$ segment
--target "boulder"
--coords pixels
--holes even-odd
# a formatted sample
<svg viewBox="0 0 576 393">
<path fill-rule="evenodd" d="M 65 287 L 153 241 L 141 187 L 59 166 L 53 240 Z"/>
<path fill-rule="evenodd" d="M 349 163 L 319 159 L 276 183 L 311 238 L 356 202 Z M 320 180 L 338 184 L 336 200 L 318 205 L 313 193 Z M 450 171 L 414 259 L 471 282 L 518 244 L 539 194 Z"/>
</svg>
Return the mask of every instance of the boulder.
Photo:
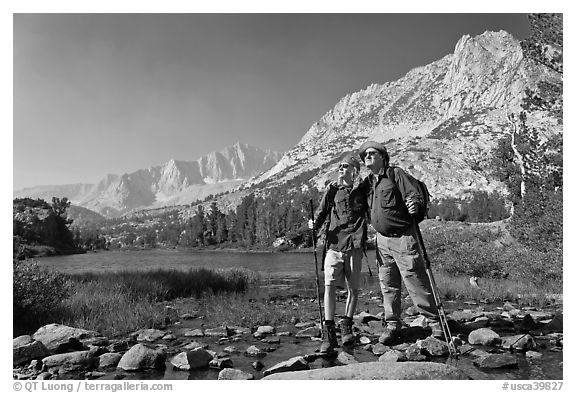
<svg viewBox="0 0 576 393">
<path fill-rule="evenodd" d="M 249 334 L 251 333 L 251 329 L 249 328 L 238 326 L 229 326 L 228 328 L 232 330 L 235 335 L 242 335 Z"/>
<path fill-rule="evenodd" d="M 210 346 L 208 344 L 202 343 L 195 341 L 193 341 L 191 342 L 185 346 L 184 345 L 184 349 L 188 350 L 192 350 L 198 348 L 202 348 L 206 349 Z"/>
<path fill-rule="evenodd" d="M 544 333 L 559 332 L 563 332 L 563 313 L 561 313 L 554 315 L 554 316 L 550 322 L 545 325 L 542 329 Z"/>
<path fill-rule="evenodd" d="M 359 363 L 357 359 L 354 356 L 343 351 L 340 351 L 337 356 L 336 361 L 339 365 L 345 365 L 350 364 Z"/>
<path fill-rule="evenodd" d="M 527 359 L 541 359 L 543 355 L 542 354 L 542 353 L 535 351 L 527 351 L 525 355 Z"/>
<path fill-rule="evenodd" d="M 501 344 L 501 338 L 497 333 L 492 330 L 488 328 L 481 328 L 471 332 L 468 337 L 468 342 L 473 345 L 480 345 L 495 346 Z"/>
<path fill-rule="evenodd" d="M 241 370 L 230 368 L 226 368 L 222 370 L 221 370 L 218 375 L 218 380 L 253 380 L 255 376 L 249 373 L 248 373 Z"/>
<path fill-rule="evenodd" d="M 473 364 L 481 368 L 495 369 L 502 368 L 509 368 L 518 367 L 518 359 L 514 355 L 506 353 L 501 354 L 490 354 L 483 356 L 479 357 L 473 361 Z"/>
<path fill-rule="evenodd" d="M 360 344 L 363 345 L 371 344 L 372 340 L 368 337 L 364 336 L 360 336 L 359 339 Z"/>
<path fill-rule="evenodd" d="M 407 348 L 405 352 L 407 360 L 412 361 L 426 361 L 426 357 L 423 353 L 422 355 L 422 350 L 419 345 L 415 344 L 412 344 Z"/>
<path fill-rule="evenodd" d="M 379 357 L 378 361 L 381 362 L 400 362 L 405 361 L 407 360 L 406 355 L 404 352 L 396 350 L 390 350 Z"/>
<path fill-rule="evenodd" d="M 269 375 L 262 378 L 265 380 L 466 380 L 470 379 L 464 372 L 453 366 L 438 363 L 426 362 L 404 362 L 400 363 L 386 362 L 366 362 L 362 363 L 303 371 L 286 372 Z"/>
<path fill-rule="evenodd" d="M 213 360 L 213 355 L 206 350 L 202 348 L 195 348 L 195 349 L 179 353 L 179 354 L 170 359 L 170 363 L 178 370 L 190 370 L 208 368 L 211 360 Z"/>
<path fill-rule="evenodd" d="M 41 370 L 43 365 L 41 361 L 37 359 L 31 361 L 28 367 L 28 369 L 33 370 Z"/>
<path fill-rule="evenodd" d="M 538 346 L 533 337 L 527 334 L 520 335 L 510 336 L 504 337 L 502 343 L 502 347 L 506 349 L 514 349 L 520 351 L 525 351 L 537 349 Z"/>
<path fill-rule="evenodd" d="M 102 346 L 100 346 L 90 345 L 88 349 L 91 353 L 93 356 L 98 357 L 103 354 L 109 352 L 106 347 Z"/>
<path fill-rule="evenodd" d="M 307 321 L 309 322 L 299 322 L 294 325 L 296 329 L 305 329 L 307 328 L 316 326 L 316 323 L 312 321 Z"/>
<path fill-rule="evenodd" d="M 265 335 L 270 335 L 275 333 L 276 331 L 276 329 L 272 326 L 259 326 L 257 329 L 256 333 L 259 333 Z"/>
<path fill-rule="evenodd" d="M 391 348 L 390 347 L 380 343 L 377 343 L 372 346 L 371 350 L 374 355 L 379 356 L 389 351 L 390 351 Z"/>
<path fill-rule="evenodd" d="M 80 350 L 84 348 L 80 340 L 102 336 L 98 332 L 82 329 L 75 328 L 54 323 L 39 328 L 33 335 L 33 339 L 42 342 L 47 349 L 52 353 L 59 353 L 71 350 Z"/>
<path fill-rule="evenodd" d="M 113 343 L 107 346 L 108 351 L 113 352 L 123 352 L 128 350 L 130 345 L 127 341 L 122 340 L 114 342 Z"/>
<path fill-rule="evenodd" d="M 118 368 L 128 371 L 134 371 L 150 369 L 165 369 L 166 354 L 165 351 L 154 348 L 142 343 L 139 343 L 130 348 L 122 357 L 118 364 Z"/>
<path fill-rule="evenodd" d="M 224 326 L 225 327 L 220 327 L 209 329 L 204 330 L 204 334 L 205 336 L 214 337 L 229 337 L 233 335 L 234 335 L 234 331 Z"/>
<path fill-rule="evenodd" d="M 46 347 L 39 341 L 34 340 L 31 336 L 27 335 L 23 335 L 13 339 L 13 366 L 15 367 L 29 362 L 34 359 L 41 359 L 51 354 Z"/>
<path fill-rule="evenodd" d="M 445 342 L 433 337 L 427 337 L 427 338 L 418 342 L 421 349 L 421 352 L 425 355 L 433 357 L 440 357 L 449 355 L 449 348 Z"/>
<path fill-rule="evenodd" d="M 482 316 L 484 317 L 479 317 L 475 319 L 472 321 L 464 323 L 463 326 L 465 331 L 473 331 L 479 329 L 484 328 L 488 326 L 490 322 L 489 318 Z"/>
<path fill-rule="evenodd" d="M 546 311 L 528 310 L 526 315 L 530 315 L 533 319 L 534 321 L 538 322 L 540 321 L 552 319 L 555 315 L 551 313 Z"/>
<path fill-rule="evenodd" d="M 277 364 L 271 367 L 263 372 L 265 376 L 276 373 L 281 373 L 293 371 L 305 370 L 309 370 L 310 366 L 307 363 L 302 356 L 298 356 Z"/>
<path fill-rule="evenodd" d="M 313 326 L 299 331 L 296 333 L 295 337 L 300 338 L 306 338 L 321 337 L 321 331 L 317 326 Z"/>
<path fill-rule="evenodd" d="M 371 321 L 380 321 L 380 318 L 367 312 L 362 312 L 354 316 L 354 319 L 357 319 L 358 323 L 365 324 L 366 324 Z"/>
<path fill-rule="evenodd" d="M 427 327 L 428 325 L 428 320 L 425 316 L 421 315 L 410 322 L 409 326 L 414 327 Z"/>
<path fill-rule="evenodd" d="M 534 320 L 530 314 L 526 314 L 528 315 L 525 315 L 518 327 L 518 329 L 522 332 L 528 332 L 536 329 L 540 327 L 540 324 Z"/>
<path fill-rule="evenodd" d="M 184 336 L 187 337 L 204 337 L 204 330 L 202 329 L 192 329 L 194 330 L 189 330 L 184 333 Z"/>
<path fill-rule="evenodd" d="M 241 353 L 239 349 L 237 347 L 233 346 L 228 346 L 223 349 L 224 352 L 230 354 L 239 354 Z"/>
<path fill-rule="evenodd" d="M 103 369 L 108 368 L 116 368 L 119 362 L 122 357 L 122 354 L 118 353 L 105 353 L 99 356 L 99 368 Z"/>
<path fill-rule="evenodd" d="M 251 357 L 262 357 L 266 356 L 266 353 L 261 349 L 253 345 L 249 347 L 248 347 L 245 352 L 245 355 Z"/>
<path fill-rule="evenodd" d="M 381 321 L 369 321 L 366 326 L 362 325 L 358 326 L 359 330 L 368 334 L 378 336 L 384 332 L 384 328 Z"/>
<path fill-rule="evenodd" d="M 209 367 L 212 368 L 218 369 L 233 368 L 233 364 L 232 360 L 228 357 L 224 357 L 224 358 L 219 357 L 212 359 L 209 363 Z"/>
<path fill-rule="evenodd" d="M 406 309 L 404 312 L 406 315 L 411 316 L 415 316 L 420 314 L 420 313 L 417 307 L 412 305 L 407 308 Z"/>
<path fill-rule="evenodd" d="M 255 362 L 251 363 L 251 365 L 256 371 L 260 371 L 261 370 L 265 367 L 264 362 L 263 364 L 261 360 L 256 360 Z"/>
<path fill-rule="evenodd" d="M 89 370 L 97 365 L 97 358 L 94 357 L 90 351 L 76 351 L 67 353 L 51 355 L 42 359 L 43 364 L 51 371 L 57 369 L 61 371 L 67 372 Z"/>
<path fill-rule="evenodd" d="M 458 322 L 467 322 L 472 321 L 477 318 L 480 317 L 484 316 L 484 313 L 470 310 L 465 310 L 461 311 L 457 310 L 453 312 L 450 315 L 452 319 Z"/>
<path fill-rule="evenodd" d="M 167 333 L 164 331 L 156 329 L 142 329 L 132 334 L 133 337 L 138 341 L 154 342 L 155 341 L 164 337 Z"/>
<path fill-rule="evenodd" d="M 48 372 L 41 372 L 36 378 L 36 380 L 48 380 L 52 379 L 53 375 L 52 373 Z"/>
</svg>

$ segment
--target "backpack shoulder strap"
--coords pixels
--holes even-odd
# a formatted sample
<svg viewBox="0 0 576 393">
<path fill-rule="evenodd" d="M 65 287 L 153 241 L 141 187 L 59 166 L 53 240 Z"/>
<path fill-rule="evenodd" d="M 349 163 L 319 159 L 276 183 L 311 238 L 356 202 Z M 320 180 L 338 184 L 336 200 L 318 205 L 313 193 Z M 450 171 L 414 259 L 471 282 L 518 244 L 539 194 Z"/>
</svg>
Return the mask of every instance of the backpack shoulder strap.
<svg viewBox="0 0 576 393">
<path fill-rule="evenodd" d="M 395 184 L 396 184 L 396 180 L 395 171 L 397 167 L 391 166 L 389 166 L 386 171 L 388 178 Z"/>
<path fill-rule="evenodd" d="M 334 200 L 337 190 L 338 192 L 338 188 L 334 183 L 330 183 L 327 196 L 330 206 L 332 206 L 334 204 Z"/>
</svg>

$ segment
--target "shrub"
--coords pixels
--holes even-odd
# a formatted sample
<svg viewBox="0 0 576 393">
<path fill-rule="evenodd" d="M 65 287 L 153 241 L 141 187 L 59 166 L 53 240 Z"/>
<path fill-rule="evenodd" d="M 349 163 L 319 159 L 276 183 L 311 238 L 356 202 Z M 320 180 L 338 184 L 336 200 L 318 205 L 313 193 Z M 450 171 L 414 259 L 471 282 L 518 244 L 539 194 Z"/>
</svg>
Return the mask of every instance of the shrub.
<svg viewBox="0 0 576 393">
<path fill-rule="evenodd" d="M 13 266 L 13 321 L 14 333 L 17 334 L 37 328 L 47 323 L 54 322 L 58 316 L 62 311 L 61 305 L 63 300 L 69 296 L 69 282 L 63 274 L 56 272 L 43 270 L 35 262 L 14 261 Z"/>
<path fill-rule="evenodd" d="M 496 247 L 497 241 L 503 237 L 503 233 L 499 230 L 495 230 L 462 223 L 453 223 L 449 225 L 436 225 L 427 227 L 423 232 L 424 239 L 432 264 L 452 275 L 474 276 L 495 279 L 514 279 L 539 285 L 554 286 L 561 286 L 563 281 L 562 270 L 562 249 L 542 251 L 527 248 L 517 243 Z"/>
<path fill-rule="evenodd" d="M 509 213 L 505 203 L 505 199 L 496 192 L 489 194 L 485 191 L 473 191 L 468 199 L 447 198 L 437 201 L 431 202 L 430 209 L 428 213 L 429 218 L 438 216 L 445 220 L 450 221 L 483 222 L 492 222 L 501 220 L 509 217 Z"/>
<path fill-rule="evenodd" d="M 563 220 L 562 191 L 552 192 L 528 192 L 521 204 L 519 204 L 512 219 L 512 226 L 511 231 L 513 236 L 530 249 L 540 252 L 545 252 L 557 250 L 562 248 L 563 238 Z"/>
</svg>

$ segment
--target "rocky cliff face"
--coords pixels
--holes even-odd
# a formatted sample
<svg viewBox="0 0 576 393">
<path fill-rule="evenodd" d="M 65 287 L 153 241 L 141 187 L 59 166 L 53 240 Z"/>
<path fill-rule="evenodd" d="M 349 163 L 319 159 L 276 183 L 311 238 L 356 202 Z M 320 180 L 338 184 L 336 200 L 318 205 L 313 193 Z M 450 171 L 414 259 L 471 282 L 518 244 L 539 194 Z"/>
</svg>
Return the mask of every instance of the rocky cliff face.
<svg viewBox="0 0 576 393">
<path fill-rule="evenodd" d="M 275 166 L 250 182 L 252 186 L 267 181 L 268 188 L 309 170 L 320 170 L 313 180 L 322 188 L 326 180 L 335 174 L 335 166 L 329 164 L 343 152 L 352 150 L 368 139 L 384 142 L 389 150 L 392 163 L 403 167 L 427 183 L 433 196 L 439 198 L 450 196 L 462 197 L 475 190 L 506 192 L 504 185 L 491 179 L 488 156 L 498 139 L 509 132 L 505 113 L 518 113 L 525 89 L 535 89 L 540 81 L 562 82 L 562 74 L 542 65 L 524 58 L 520 42 L 507 32 L 486 32 L 476 37 L 463 36 L 456 45 L 454 52 L 435 62 L 412 70 L 399 80 L 382 84 L 374 84 L 361 91 L 347 95 L 309 129 L 298 144 L 286 153 Z M 561 121 L 547 113 L 533 113 L 528 120 L 529 125 L 543 126 L 548 134 L 563 132 Z"/>
<path fill-rule="evenodd" d="M 240 143 L 237 143 L 219 152 L 213 152 L 195 161 L 183 161 L 171 160 L 161 166 L 153 167 L 122 175 L 108 175 L 95 185 L 88 184 L 60 186 L 45 186 L 20 190 L 14 193 L 14 197 L 23 197 L 40 198 L 50 201 L 53 196 L 69 198 L 73 204 L 84 207 L 108 216 L 116 216 L 128 211 L 141 208 L 157 207 L 190 203 L 209 195 L 227 191 L 270 168 L 279 160 L 281 153 L 266 150 Z"/>
</svg>

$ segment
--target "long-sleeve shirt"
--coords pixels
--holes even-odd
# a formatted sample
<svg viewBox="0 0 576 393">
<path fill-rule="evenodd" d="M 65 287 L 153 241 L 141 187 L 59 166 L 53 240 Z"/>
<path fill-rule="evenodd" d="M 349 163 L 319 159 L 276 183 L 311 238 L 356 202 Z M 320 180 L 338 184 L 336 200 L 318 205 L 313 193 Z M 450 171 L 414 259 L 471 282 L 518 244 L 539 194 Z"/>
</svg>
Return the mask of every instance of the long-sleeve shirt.
<svg viewBox="0 0 576 393">
<path fill-rule="evenodd" d="M 396 167 L 390 168 L 384 168 L 377 174 L 372 174 L 366 177 L 363 182 L 364 186 L 369 189 L 370 218 L 373 228 L 384 236 L 395 237 L 402 235 L 412 226 L 412 219 L 407 209 L 405 202 L 408 197 L 413 198 L 416 202 L 417 209 L 423 209 L 423 198 L 416 187 L 411 183 L 402 169 Z M 389 177 L 389 170 L 394 170 L 394 174 L 395 182 Z"/>
<path fill-rule="evenodd" d="M 329 222 L 326 234 L 327 246 L 331 249 L 344 252 L 356 248 L 363 248 L 367 238 L 367 217 L 368 211 L 367 190 L 363 184 L 355 188 L 331 184 L 323 197 L 317 212 L 317 216 L 315 220 L 315 229 L 321 228 L 327 218 Z"/>
</svg>

